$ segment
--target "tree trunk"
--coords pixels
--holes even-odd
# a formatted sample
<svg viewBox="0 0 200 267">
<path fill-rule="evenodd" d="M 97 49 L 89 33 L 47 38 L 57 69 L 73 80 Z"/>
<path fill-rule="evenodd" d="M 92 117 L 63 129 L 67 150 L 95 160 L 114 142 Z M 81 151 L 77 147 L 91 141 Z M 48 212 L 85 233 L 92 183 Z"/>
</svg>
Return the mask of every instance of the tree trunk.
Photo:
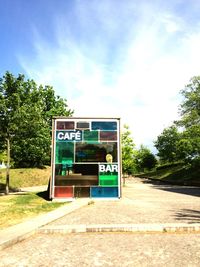
<svg viewBox="0 0 200 267">
<path fill-rule="evenodd" d="M 10 141 L 8 137 L 7 142 L 7 163 L 6 178 L 6 189 L 5 191 L 6 195 L 9 194 L 9 190 L 10 174 Z"/>
</svg>

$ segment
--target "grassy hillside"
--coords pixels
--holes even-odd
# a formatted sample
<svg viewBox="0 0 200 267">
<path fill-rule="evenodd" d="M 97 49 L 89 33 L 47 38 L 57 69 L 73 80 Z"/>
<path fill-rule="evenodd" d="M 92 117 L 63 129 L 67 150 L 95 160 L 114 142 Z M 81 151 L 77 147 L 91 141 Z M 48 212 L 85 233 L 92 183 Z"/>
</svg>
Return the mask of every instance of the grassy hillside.
<svg viewBox="0 0 200 267">
<path fill-rule="evenodd" d="M 148 172 L 137 175 L 135 176 L 142 177 L 147 177 L 147 178 L 159 180 L 167 182 L 174 184 L 189 185 L 193 185 L 200 186 L 200 169 L 196 168 L 188 167 L 186 167 L 180 164 L 181 165 L 173 166 L 174 165 L 164 168 L 155 170 L 155 171 Z"/>
<path fill-rule="evenodd" d="M 13 169 L 10 170 L 10 187 L 13 188 L 17 188 L 34 186 L 43 185 L 47 185 L 50 175 L 51 171 L 49 166 L 48 166 L 43 169 L 35 168 Z M 6 175 L 6 169 L 0 169 L 0 189 L 4 188 L 5 187 Z"/>
</svg>

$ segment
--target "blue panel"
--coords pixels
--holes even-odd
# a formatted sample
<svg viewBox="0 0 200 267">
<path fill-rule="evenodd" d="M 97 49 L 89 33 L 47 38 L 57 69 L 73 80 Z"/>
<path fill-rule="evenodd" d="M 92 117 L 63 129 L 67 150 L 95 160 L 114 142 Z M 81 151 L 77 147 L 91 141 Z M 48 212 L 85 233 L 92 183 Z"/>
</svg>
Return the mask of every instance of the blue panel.
<svg viewBox="0 0 200 267">
<path fill-rule="evenodd" d="M 91 197 L 97 197 L 101 198 L 101 197 L 105 198 L 112 197 L 110 198 L 114 197 L 118 197 L 118 187 L 91 187 Z"/>
<path fill-rule="evenodd" d="M 117 122 L 110 121 L 112 122 L 104 121 L 93 121 L 91 124 L 92 131 L 93 130 L 117 130 Z"/>
</svg>

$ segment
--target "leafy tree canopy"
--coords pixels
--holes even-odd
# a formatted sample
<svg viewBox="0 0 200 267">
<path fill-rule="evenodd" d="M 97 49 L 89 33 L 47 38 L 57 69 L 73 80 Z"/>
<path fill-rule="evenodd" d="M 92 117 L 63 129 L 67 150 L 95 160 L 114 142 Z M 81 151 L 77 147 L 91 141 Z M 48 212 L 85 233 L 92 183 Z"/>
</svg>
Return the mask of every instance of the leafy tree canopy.
<svg viewBox="0 0 200 267">
<path fill-rule="evenodd" d="M 165 129 L 158 137 L 155 143 L 155 147 L 157 148 L 159 156 L 162 160 L 172 162 L 176 160 L 182 160 L 186 162 L 200 162 L 200 76 L 196 76 L 191 79 L 189 84 L 185 86 L 185 87 L 181 92 L 183 98 L 182 102 L 180 106 L 180 120 L 176 121 L 173 126 Z"/>
<path fill-rule="evenodd" d="M 160 159 L 164 162 L 173 162 L 177 160 L 178 159 L 177 150 L 177 144 L 180 139 L 180 134 L 176 126 L 174 125 L 164 129 L 162 133 L 158 136 L 156 141 L 154 143 L 158 151 L 158 155 Z"/>
<path fill-rule="evenodd" d="M 135 160 L 138 172 L 139 171 L 144 171 L 145 169 L 149 170 L 153 169 L 156 165 L 157 161 L 155 155 L 151 153 L 151 151 L 146 147 L 142 145 L 141 145 L 139 149 L 139 151 L 138 149 L 135 156 Z"/>
<path fill-rule="evenodd" d="M 124 125 L 124 127 L 123 132 L 121 137 L 122 143 L 122 172 L 127 174 L 128 173 L 132 173 L 135 167 L 134 162 L 135 145 L 133 140 L 131 136 L 131 133 L 128 126 L 126 125 Z"/>
<path fill-rule="evenodd" d="M 11 146 L 11 157 L 14 161 L 15 165 L 19 167 L 38 166 L 49 163 L 50 162 L 51 126 L 51 122 L 52 116 L 71 116 L 73 112 L 69 109 L 65 100 L 55 95 L 54 87 L 48 86 L 37 86 L 34 80 L 26 80 L 24 75 L 20 74 L 16 77 L 9 72 L 6 72 L 4 76 L 0 80 L 0 150 L 5 150 L 6 140 L 9 139 Z"/>
</svg>

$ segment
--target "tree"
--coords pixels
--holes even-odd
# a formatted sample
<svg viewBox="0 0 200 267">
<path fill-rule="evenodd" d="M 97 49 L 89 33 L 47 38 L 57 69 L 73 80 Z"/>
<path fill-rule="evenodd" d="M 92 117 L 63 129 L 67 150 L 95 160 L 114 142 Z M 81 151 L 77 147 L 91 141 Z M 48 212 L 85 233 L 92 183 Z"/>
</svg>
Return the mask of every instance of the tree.
<svg viewBox="0 0 200 267">
<path fill-rule="evenodd" d="M 189 84 L 181 91 L 182 97 L 183 95 L 183 100 L 180 107 L 180 111 L 181 119 L 178 121 L 176 123 L 178 127 L 182 127 L 183 131 L 182 138 L 179 144 L 179 152 L 185 161 L 189 161 L 198 160 L 200 161 L 200 76 L 196 76 L 191 79 Z"/>
<path fill-rule="evenodd" d="M 189 84 L 185 86 L 185 87 L 181 92 L 183 98 L 182 102 L 180 106 L 180 120 L 176 121 L 171 127 L 164 129 L 162 133 L 157 138 L 155 142 L 155 146 L 158 151 L 158 155 L 162 161 L 167 162 L 173 162 L 179 160 L 183 161 L 186 163 L 191 162 L 189 163 L 195 162 L 195 164 L 200 163 L 200 76 L 196 76 L 191 79 Z"/>
<path fill-rule="evenodd" d="M 151 152 L 148 148 L 142 145 L 141 145 L 139 150 L 137 152 L 135 156 L 135 160 L 137 167 L 137 168 L 140 172 L 141 170 L 144 171 L 145 169 L 149 170 L 153 169 L 156 165 L 157 161 L 155 156 Z"/>
<path fill-rule="evenodd" d="M 14 161 L 15 166 L 20 167 L 39 166 L 50 162 L 51 126 L 51 120 L 52 116 L 71 116 L 73 112 L 67 108 L 66 100 L 56 96 L 52 86 L 39 86 L 32 80 L 26 80 L 24 75 L 20 74 L 16 77 L 7 71 L 4 76 L 0 80 L 0 149 L 1 151 L 5 150 L 7 144 L 8 158 L 9 156 L 9 151 L 11 157 Z M 9 164 L 7 164 L 8 168 L 9 170 Z"/>
<path fill-rule="evenodd" d="M 158 136 L 156 141 L 154 143 L 155 146 L 158 151 L 158 155 L 161 161 L 166 162 L 173 162 L 177 160 L 178 160 L 179 157 L 177 147 L 179 141 L 181 137 L 177 127 L 174 125 L 164 129 L 162 133 Z"/>
<path fill-rule="evenodd" d="M 122 172 L 125 174 L 132 173 L 135 167 L 134 160 L 134 156 L 135 150 L 134 152 L 135 145 L 131 136 L 131 132 L 129 131 L 129 127 L 126 125 L 124 125 L 124 130 L 121 137 L 122 141 Z"/>
</svg>

